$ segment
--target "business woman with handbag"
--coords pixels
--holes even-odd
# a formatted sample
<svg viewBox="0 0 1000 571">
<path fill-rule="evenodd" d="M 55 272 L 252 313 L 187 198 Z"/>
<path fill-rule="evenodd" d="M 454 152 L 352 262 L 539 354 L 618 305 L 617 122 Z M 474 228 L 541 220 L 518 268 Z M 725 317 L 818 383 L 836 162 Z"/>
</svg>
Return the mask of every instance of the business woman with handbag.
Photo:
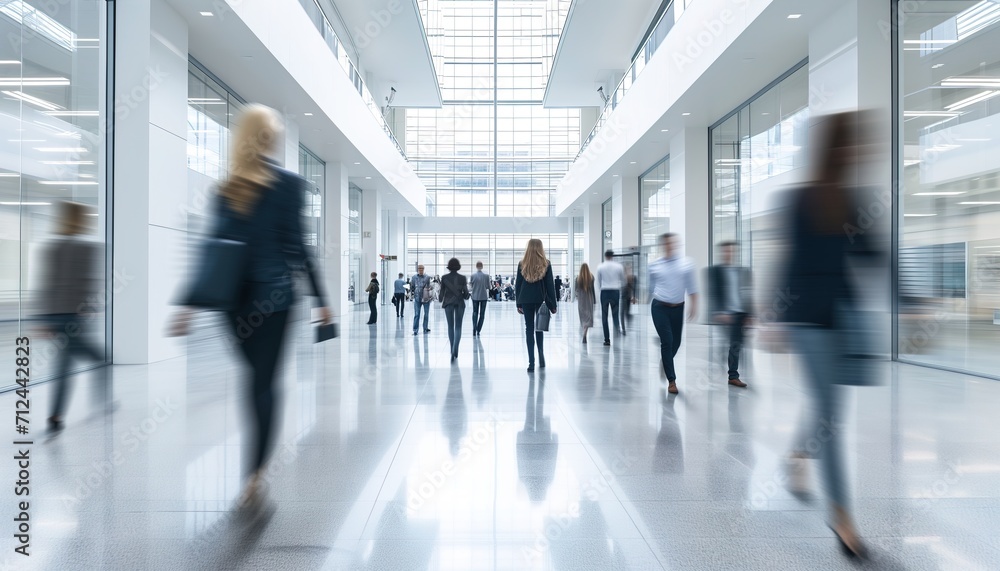
<svg viewBox="0 0 1000 571">
<path fill-rule="evenodd" d="M 535 348 L 537 344 L 540 369 L 545 367 L 544 348 L 543 344 L 544 336 L 543 331 L 535 326 L 538 312 L 547 311 L 546 317 L 557 312 L 557 307 L 553 273 L 550 262 L 546 259 L 542 241 L 538 239 L 529 239 L 523 259 L 519 262 L 515 283 L 515 297 L 518 313 L 524 314 L 526 341 L 529 357 L 528 372 L 533 372 L 535 367 Z M 544 328 L 547 329 L 547 320 Z"/>
<path fill-rule="evenodd" d="M 220 184 L 214 209 L 215 225 L 213 236 L 203 254 L 194 284 L 185 297 L 186 308 L 175 316 L 172 328 L 173 334 L 186 334 L 192 308 L 223 310 L 241 353 L 250 369 L 249 381 L 253 439 L 248 465 L 248 480 L 237 506 L 256 511 L 265 501 L 263 474 L 272 444 L 278 397 L 274 382 L 291 306 L 294 300 L 293 271 L 300 269 L 307 273 L 312 295 L 318 298 L 322 323 L 330 324 L 332 315 L 326 306 L 317 270 L 306 250 L 301 217 L 304 200 L 304 180 L 296 174 L 278 167 L 268 158 L 278 147 L 284 128 L 278 112 L 260 105 L 250 105 L 243 113 L 233 136 L 229 177 Z M 215 280 L 226 292 L 211 292 L 212 280 L 203 278 L 211 273 L 216 250 L 210 245 L 226 243 L 231 251 L 241 252 L 242 267 L 231 269 L 240 277 Z"/>
</svg>

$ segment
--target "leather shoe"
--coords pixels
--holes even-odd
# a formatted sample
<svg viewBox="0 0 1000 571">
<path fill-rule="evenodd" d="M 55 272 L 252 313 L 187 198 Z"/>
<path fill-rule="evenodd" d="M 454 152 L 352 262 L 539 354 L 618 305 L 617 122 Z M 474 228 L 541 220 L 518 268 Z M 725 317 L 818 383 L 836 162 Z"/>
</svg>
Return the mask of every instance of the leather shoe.
<svg viewBox="0 0 1000 571">
<path fill-rule="evenodd" d="M 748 386 L 747 384 L 740 380 L 741 379 L 735 378 L 737 379 L 730 379 L 727 384 L 737 387 L 744 388 Z"/>
<path fill-rule="evenodd" d="M 667 389 L 668 393 L 673 394 L 678 394 L 679 392 L 675 383 L 674 382 L 670 382 Z"/>
</svg>

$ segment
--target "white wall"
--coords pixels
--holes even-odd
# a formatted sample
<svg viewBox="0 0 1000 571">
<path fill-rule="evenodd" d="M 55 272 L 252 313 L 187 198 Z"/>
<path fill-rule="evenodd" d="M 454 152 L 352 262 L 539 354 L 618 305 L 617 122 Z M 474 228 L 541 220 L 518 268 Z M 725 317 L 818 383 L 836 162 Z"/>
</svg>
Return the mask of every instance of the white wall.
<svg viewBox="0 0 1000 571">
<path fill-rule="evenodd" d="M 323 205 L 324 227 L 324 254 L 320 262 L 325 275 L 325 285 L 331 310 L 338 315 L 343 314 L 348 306 L 347 298 L 349 269 L 349 245 L 348 170 L 346 164 L 335 162 L 326 162 L 326 191 Z"/>
<path fill-rule="evenodd" d="M 639 223 L 640 219 L 639 206 L 639 194 L 638 177 L 628 176 L 621 176 L 616 178 L 612 185 L 612 246 L 616 251 L 639 246 Z"/>
<path fill-rule="evenodd" d="M 710 201 L 710 191 L 708 177 L 708 130 L 706 126 L 687 128 L 673 137 L 670 142 L 670 230 L 681 237 L 685 254 L 693 259 L 699 269 L 708 265 L 711 239 L 709 231 Z"/>
</svg>

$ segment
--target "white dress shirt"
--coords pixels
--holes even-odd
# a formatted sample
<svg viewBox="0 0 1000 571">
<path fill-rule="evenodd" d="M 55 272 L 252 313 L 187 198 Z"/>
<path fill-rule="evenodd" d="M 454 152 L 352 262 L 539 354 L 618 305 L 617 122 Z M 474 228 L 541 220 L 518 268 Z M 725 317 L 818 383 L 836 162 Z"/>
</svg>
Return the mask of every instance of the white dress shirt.
<svg viewBox="0 0 1000 571">
<path fill-rule="evenodd" d="M 690 258 L 677 256 L 669 259 L 661 258 L 649 265 L 649 286 L 654 299 L 665 303 L 674 304 L 684 303 L 686 295 L 698 294 L 695 279 L 695 265 Z"/>
<path fill-rule="evenodd" d="M 596 283 L 598 291 L 607 290 L 620 290 L 624 288 L 625 284 L 625 274 L 623 264 L 613 261 L 605 261 L 598 267 L 596 275 Z"/>
</svg>

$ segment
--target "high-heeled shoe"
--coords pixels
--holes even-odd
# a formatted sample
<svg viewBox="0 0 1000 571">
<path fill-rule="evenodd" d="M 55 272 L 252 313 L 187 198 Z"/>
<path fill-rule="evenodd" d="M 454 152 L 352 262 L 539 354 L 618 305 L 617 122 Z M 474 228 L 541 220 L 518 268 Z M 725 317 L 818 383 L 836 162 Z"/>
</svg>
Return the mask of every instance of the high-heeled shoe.
<svg viewBox="0 0 1000 571">
<path fill-rule="evenodd" d="M 837 538 L 843 552 L 846 556 L 852 559 L 856 559 L 860 561 L 864 561 L 868 559 L 868 551 L 866 546 L 855 535 L 855 546 L 851 547 L 837 531 L 834 527 L 829 526 Z"/>
</svg>

